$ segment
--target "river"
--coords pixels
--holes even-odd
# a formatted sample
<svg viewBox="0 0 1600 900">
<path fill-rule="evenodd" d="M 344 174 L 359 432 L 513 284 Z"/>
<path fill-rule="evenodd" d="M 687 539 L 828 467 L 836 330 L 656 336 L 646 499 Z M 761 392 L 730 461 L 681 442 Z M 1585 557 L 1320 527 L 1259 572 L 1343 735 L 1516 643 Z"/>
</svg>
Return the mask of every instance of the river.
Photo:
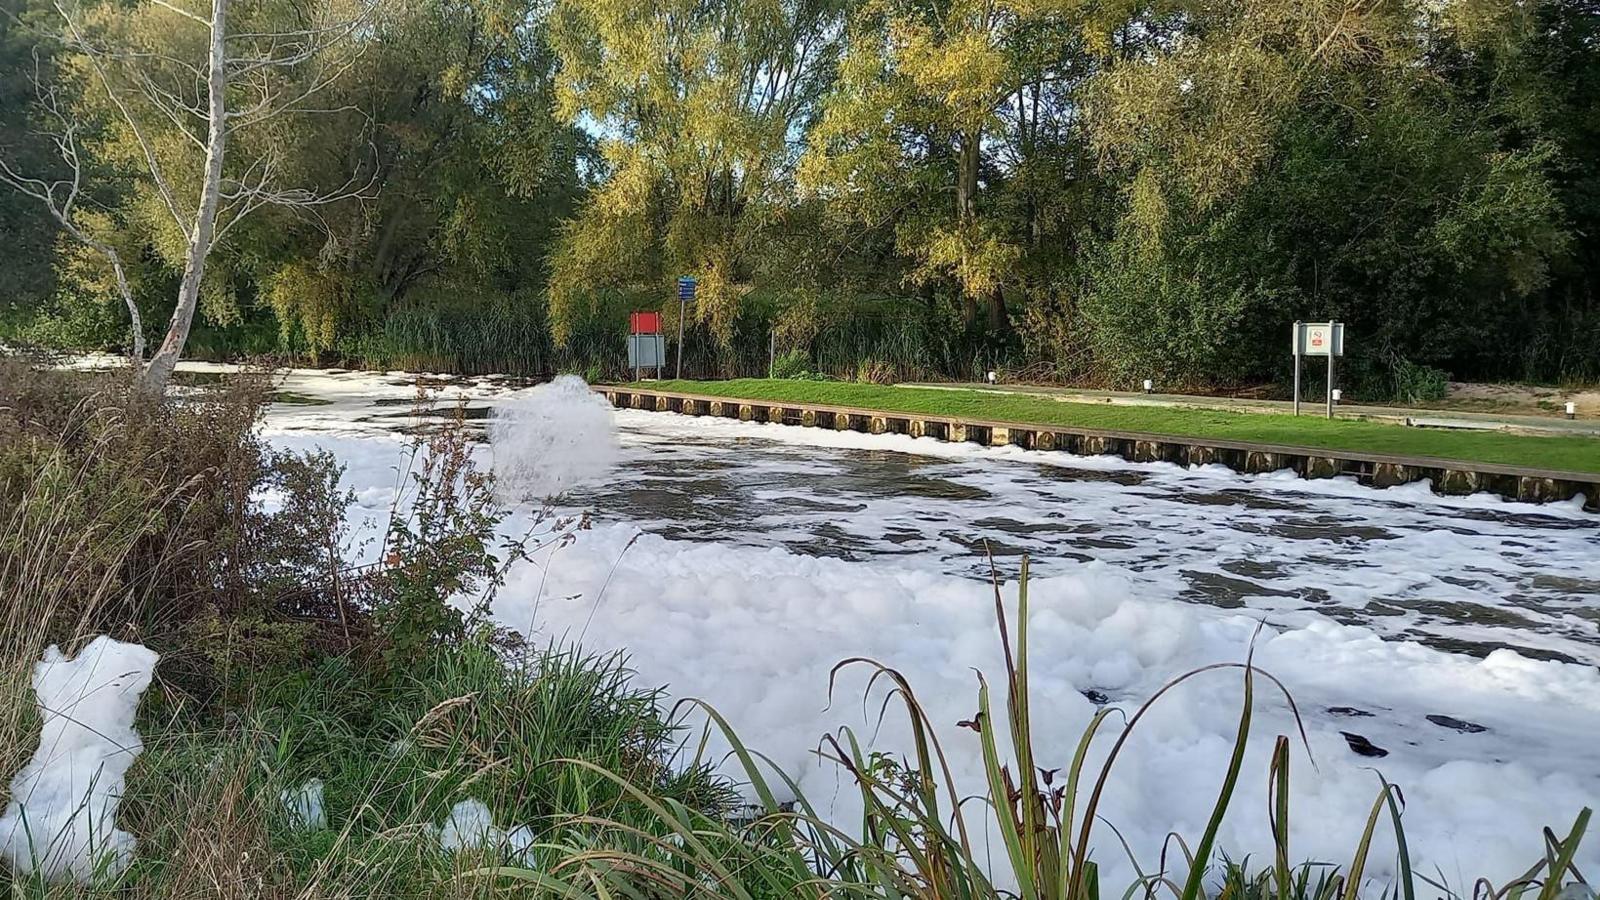
<svg viewBox="0 0 1600 900">
<path fill-rule="evenodd" d="M 1478 874 L 1509 878 L 1537 858 L 1540 826 L 1564 830 L 1579 807 L 1600 799 L 1600 519 L 1571 504 L 1539 508 L 1483 496 L 1444 499 L 1417 485 L 1378 492 L 1344 480 L 1303 481 L 1288 473 L 1253 476 L 1202 469 L 631 411 L 604 411 L 604 429 L 564 426 L 568 411 L 592 400 L 492 379 L 461 379 L 444 389 L 463 398 L 475 423 L 506 402 L 562 435 L 574 459 L 615 455 L 615 463 L 562 496 L 561 510 L 591 515 L 594 526 L 517 570 L 493 606 L 500 622 L 543 640 L 579 640 L 588 648 L 626 650 L 641 679 L 717 705 L 750 744 L 770 753 L 817 803 L 847 821 L 853 809 L 847 779 L 814 756 L 820 734 L 849 725 L 890 752 L 905 749 L 904 723 L 861 700 L 862 677 L 846 677 L 829 705 L 828 668 L 844 656 L 871 655 L 904 671 L 950 743 L 957 778 L 976 787 L 980 766 L 971 736 L 952 727 L 975 710 L 975 668 L 999 677 L 990 566 L 1012 599 L 1021 556 L 1033 561 L 1033 688 L 1046 764 L 1061 765 L 1097 704 L 1136 705 L 1168 679 L 1200 665 L 1254 658 L 1286 683 L 1305 722 L 1311 755 L 1295 763 L 1296 856 L 1337 859 L 1354 845 L 1382 775 L 1405 787 L 1412 854 L 1459 888 Z M 1238 676 L 1217 673 L 1175 692 L 1136 733 L 1102 809 L 1148 868 L 1168 829 L 1193 836 L 1209 814 L 1240 707 Z M 297 372 L 282 387 L 297 403 L 274 406 L 266 433 L 278 446 L 335 451 L 359 500 L 352 520 L 371 528 L 393 501 L 404 434 L 427 424 L 408 409 L 409 376 Z M 1240 796 L 1221 835 L 1224 848 L 1264 858 L 1266 757 L 1273 732 L 1297 732 L 1289 703 L 1269 692 L 1260 703 Z M 1121 852 L 1106 832 L 1101 861 L 1119 872 Z M 526 506 L 505 526 L 509 534 L 532 526 Z M 484 450 L 486 463 L 520 451 L 500 444 Z M 1374 872 L 1393 865 L 1381 836 Z M 1600 841 L 1582 859 L 1600 869 Z"/>
</svg>

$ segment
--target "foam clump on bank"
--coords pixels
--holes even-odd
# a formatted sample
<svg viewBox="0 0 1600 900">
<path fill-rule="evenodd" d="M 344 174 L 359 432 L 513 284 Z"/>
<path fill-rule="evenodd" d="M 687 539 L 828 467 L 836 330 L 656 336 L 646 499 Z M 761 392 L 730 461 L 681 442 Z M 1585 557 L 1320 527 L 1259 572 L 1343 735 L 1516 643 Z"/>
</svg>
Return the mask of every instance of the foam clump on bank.
<svg viewBox="0 0 1600 900">
<path fill-rule="evenodd" d="M 115 876 L 127 868 L 135 847 L 135 837 L 114 824 L 128 768 L 143 749 L 134 722 L 140 697 L 151 682 L 159 655 L 146 647 L 99 636 L 69 660 L 56 645 L 49 648 L 33 671 L 33 685 L 42 722 L 39 750 L 10 783 L 12 799 L 0 821 L 0 853 L 18 874 L 38 873 L 53 881 L 68 877 L 85 884 L 98 875 Z"/>
<path fill-rule="evenodd" d="M 314 778 L 295 789 L 286 789 L 282 791 L 280 797 L 291 823 L 297 830 L 309 832 L 327 829 L 327 820 L 324 802 L 324 783 L 319 779 Z"/>
<path fill-rule="evenodd" d="M 523 857 L 532 846 L 534 837 L 531 828 L 522 825 L 507 832 L 495 824 L 490 810 L 479 800 L 470 798 L 457 803 L 451 810 L 439 832 L 440 847 L 450 853 L 483 848 L 504 850 L 517 859 Z"/>
<path fill-rule="evenodd" d="M 605 399 L 593 393 L 581 378 L 565 374 L 548 383 L 530 389 L 496 407 L 487 427 L 493 455 L 493 469 L 501 491 L 517 500 L 552 498 L 605 475 L 617 463 L 620 453 L 612 409 Z"/>
</svg>

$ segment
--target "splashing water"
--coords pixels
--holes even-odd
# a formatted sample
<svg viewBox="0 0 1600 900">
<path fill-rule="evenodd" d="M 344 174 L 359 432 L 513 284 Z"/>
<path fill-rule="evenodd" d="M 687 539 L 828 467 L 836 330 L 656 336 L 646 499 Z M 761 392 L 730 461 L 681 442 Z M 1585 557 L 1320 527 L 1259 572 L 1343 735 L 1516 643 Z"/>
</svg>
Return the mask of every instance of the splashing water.
<svg viewBox="0 0 1600 900">
<path fill-rule="evenodd" d="M 577 486 L 599 480 L 616 465 L 620 453 L 613 412 L 609 404 L 577 376 L 564 375 L 521 393 L 496 408 L 488 426 L 494 471 L 501 491 L 513 501 L 556 497 Z"/>
</svg>

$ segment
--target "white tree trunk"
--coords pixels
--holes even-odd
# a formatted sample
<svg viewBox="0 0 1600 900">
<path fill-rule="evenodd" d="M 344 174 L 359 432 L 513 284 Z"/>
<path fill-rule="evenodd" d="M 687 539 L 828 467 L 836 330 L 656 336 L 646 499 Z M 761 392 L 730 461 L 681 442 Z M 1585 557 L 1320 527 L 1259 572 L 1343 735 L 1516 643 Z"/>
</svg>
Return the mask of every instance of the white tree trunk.
<svg viewBox="0 0 1600 900">
<path fill-rule="evenodd" d="M 207 257 L 213 241 L 216 216 L 219 203 L 227 126 L 226 95 L 227 81 L 225 35 L 228 0 L 212 0 L 208 78 L 208 112 L 209 126 L 205 161 L 194 225 L 188 237 L 184 271 L 177 302 L 167 334 L 143 375 L 143 384 L 153 393 L 163 393 L 181 354 L 191 329 Z"/>
<path fill-rule="evenodd" d="M 134 299 L 118 254 L 110 248 L 106 248 L 103 252 L 107 255 L 113 270 L 119 292 L 129 313 L 132 338 L 130 361 L 135 376 L 141 376 L 145 360 L 145 343 L 142 318 Z"/>
<path fill-rule="evenodd" d="M 119 254 L 113 246 L 90 236 L 79 228 L 63 211 L 51 205 L 51 211 L 69 234 L 106 258 L 112 268 L 118 292 L 129 313 L 132 345 L 130 356 L 130 363 L 135 377 L 141 376 L 145 360 L 145 343 L 142 318 L 134 298 Z"/>
</svg>

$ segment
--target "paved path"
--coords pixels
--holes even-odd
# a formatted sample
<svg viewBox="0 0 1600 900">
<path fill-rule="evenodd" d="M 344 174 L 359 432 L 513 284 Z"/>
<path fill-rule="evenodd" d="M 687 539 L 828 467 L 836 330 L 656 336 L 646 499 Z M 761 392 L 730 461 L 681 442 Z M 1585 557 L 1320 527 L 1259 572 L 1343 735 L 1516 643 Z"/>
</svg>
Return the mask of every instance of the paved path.
<svg viewBox="0 0 1600 900">
<path fill-rule="evenodd" d="M 1588 418 L 1568 420 L 1558 416 L 1548 416 L 1343 404 L 1336 408 L 1336 416 L 1432 427 L 1506 431 L 1537 434 L 1600 437 L 1600 419 Z M 990 385 L 983 383 L 908 383 L 900 386 L 913 389 L 994 391 L 998 393 L 1046 396 L 1068 402 L 1121 404 L 1126 405 L 1215 409 L 1246 413 L 1291 413 L 1292 402 L 1283 401 L 1154 393 L 1150 394 L 1026 385 Z M 1301 415 L 1324 415 L 1324 402 L 1302 402 Z"/>
</svg>

